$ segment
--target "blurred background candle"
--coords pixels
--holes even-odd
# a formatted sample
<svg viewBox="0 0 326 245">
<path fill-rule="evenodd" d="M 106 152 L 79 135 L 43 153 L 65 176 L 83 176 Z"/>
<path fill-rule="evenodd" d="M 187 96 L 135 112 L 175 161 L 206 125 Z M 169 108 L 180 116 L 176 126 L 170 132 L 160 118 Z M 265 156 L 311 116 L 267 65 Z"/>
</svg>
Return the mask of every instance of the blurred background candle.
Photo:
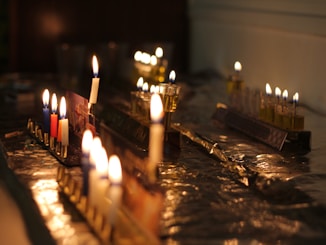
<svg viewBox="0 0 326 245">
<path fill-rule="evenodd" d="M 109 159 L 108 168 L 108 172 L 110 185 L 108 191 L 109 206 L 108 213 L 108 220 L 109 224 L 114 225 L 116 221 L 117 214 L 120 206 L 123 192 L 122 185 L 122 172 L 120 160 L 117 155 L 112 155 Z"/>
<path fill-rule="evenodd" d="M 164 134 L 163 117 L 164 115 L 162 102 L 161 98 L 158 94 L 154 94 L 151 96 L 150 107 L 150 114 L 152 122 L 150 126 L 149 145 L 149 153 L 148 170 L 148 174 L 150 182 L 154 182 L 156 179 L 157 164 L 162 161 L 163 157 L 163 148 Z"/>
<path fill-rule="evenodd" d="M 303 130 L 304 128 L 304 116 L 298 114 L 297 111 L 297 106 L 299 99 L 299 94 L 297 91 L 293 96 L 293 111 L 292 128 L 294 130 Z"/>
<path fill-rule="evenodd" d="M 50 95 L 49 94 L 49 90 L 47 89 L 45 89 L 43 93 L 42 100 L 43 98 L 43 110 L 44 126 L 43 131 L 44 129 L 44 142 L 47 146 L 48 142 L 48 136 L 50 129 L 50 114 L 48 106 L 49 106 L 49 99 Z"/>
<path fill-rule="evenodd" d="M 99 68 L 97 59 L 95 55 L 93 55 L 92 60 L 93 71 L 94 77 L 92 78 L 92 82 L 90 95 L 89 102 L 91 104 L 95 104 L 97 103 L 98 91 L 99 87 L 99 83 L 100 79 L 96 76 L 98 76 Z"/>
<path fill-rule="evenodd" d="M 285 89 L 282 94 L 283 101 L 282 104 L 282 128 L 286 129 L 290 129 L 291 127 L 291 116 L 289 112 L 288 106 L 287 105 L 288 91 Z"/>
<path fill-rule="evenodd" d="M 53 151 L 54 147 L 54 139 L 57 138 L 58 123 L 57 106 L 58 106 L 57 101 L 57 97 L 55 93 L 53 93 L 52 96 L 51 103 L 51 107 L 52 111 L 50 119 L 51 120 L 50 127 L 50 147 Z"/>
<path fill-rule="evenodd" d="M 266 98 L 265 102 L 266 102 L 265 120 L 268 122 L 273 123 L 274 121 L 274 105 L 272 99 L 272 91 L 271 87 L 269 83 L 266 83 L 266 88 L 265 86 L 266 92 Z"/>
<path fill-rule="evenodd" d="M 82 195 L 87 196 L 88 194 L 89 184 L 88 186 L 89 181 L 89 177 L 90 163 L 89 159 L 90 151 L 93 140 L 93 135 L 91 131 L 91 130 L 88 129 L 84 131 L 82 140 L 82 144 L 81 149 L 82 147 L 81 164 L 83 174 L 83 178 Z"/>
<path fill-rule="evenodd" d="M 279 127 L 283 126 L 282 125 L 282 106 L 280 102 L 281 92 L 280 88 L 278 87 L 276 87 L 275 90 L 276 101 L 275 105 L 274 118 L 274 124 Z"/>
</svg>

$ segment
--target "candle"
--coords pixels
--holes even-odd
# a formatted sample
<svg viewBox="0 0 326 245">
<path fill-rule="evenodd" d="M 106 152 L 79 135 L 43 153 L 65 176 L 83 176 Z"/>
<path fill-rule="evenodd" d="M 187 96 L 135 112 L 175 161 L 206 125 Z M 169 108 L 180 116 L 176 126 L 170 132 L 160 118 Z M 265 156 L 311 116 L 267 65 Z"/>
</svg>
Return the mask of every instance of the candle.
<svg viewBox="0 0 326 245">
<path fill-rule="evenodd" d="M 55 149 L 55 143 L 54 141 L 57 136 L 58 119 L 58 115 L 56 114 L 57 110 L 57 98 L 55 92 L 52 96 L 51 103 L 52 112 L 50 118 L 50 149 L 53 150 Z"/>
<path fill-rule="evenodd" d="M 51 101 L 52 114 L 51 115 L 51 121 L 50 136 L 56 138 L 57 136 L 58 119 L 57 110 L 57 105 L 58 107 L 57 101 L 57 97 L 55 93 L 53 93 Z"/>
<path fill-rule="evenodd" d="M 142 88 L 143 92 L 148 92 L 149 86 L 150 85 L 146 82 L 144 82 Z"/>
<path fill-rule="evenodd" d="M 122 186 L 122 171 L 120 161 L 117 155 L 112 155 L 109 160 L 108 167 L 108 172 L 110 184 L 110 186 L 108 190 L 108 198 L 110 202 L 110 205 L 108 215 L 108 220 L 109 224 L 114 225 L 114 224 L 116 220 L 118 210 L 121 203 L 122 195 L 123 191 Z"/>
<path fill-rule="evenodd" d="M 138 90 L 141 91 L 142 89 L 143 83 L 144 85 L 144 81 L 143 77 L 139 77 L 138 81 L 137 79 L 137 84 L 136 85 Z"/>
<path fill-rule="evenodd" d="M 274 121 L 274 106 L 271 100 L 272 91 L 271 87 L 269 83 L 266 83 L 266 93 L 267 97 L 266 102 L 265 120 L 268 122 L 273 123 Z"/>
<path fill-rule="evenodd" d="M 96 104 L 97 102 L 98 91 L 99 87 L 99 83 L 100 79 L 96 76 L 98 76 L 99 68 L 97 59 L 95 55 L 94 54 L 92 60 L 93 70 L 94 78 L 92 78 L 92 83 L 90 95 L 89 102 L 91 104 Z"/>
<path fill-rule="evenodd" d="M 89 178 L 90 162 L 89 158 L 91 146 L 92 146 L 93 139 L 93 135 L 91 131 L 92 130 L 86 129 L 83 134 L 82 143 L 82 147 L 81 165 L 83 173 L 83 185 L 82 194 L 86 196 L 88 195 L 89 183 Z"/>
<path fill-rule="evenodd" d="M 62 96 L 60 102 L 60 112 L 61 120 L 60 118 L 61 124 L 61 140 L 62 146 L 68 146 L 69 144 L 69 123 L 67 118 L 66 117 L 66 102 L 65 97 Z"/>
<path fill-rule="evenodd" d="M 49 133 L 50 127 L 50 117 L 48 105 L 49 105 L 49 99 L 50 95 L 49 94 L 49 90 L 47 89 L 45 89 L 43 93 L 43 109 L 44 125 L 44 133 Z"/>
<path fill-rule="evenodd" d="M 275 90 L 275 95 L 277 99 L 276 104 L 275 102 L 274 120 L 274 124 L 277 126 L 281 127 L 282 125 L 282 105 L 280 103 L 281 91 L 279 87 L 276 87 Z"/>
<path fill-rule="evenodd" d="M 277 103 L 279 103 L 279 100 L 281 95 L 281 91 L 279 87 L 276 87 L 275 90 L 275 95 L 277 99 Z"/>
<path fill-rule="evenodd" d="M 289 115 L 289 111 L 287 105 L 288 91 L 285 89 L 282 94 L 283 101 L 282 108 L 282 128 L 286 129 L 290 129 L 292 125 L 291 121 L 291 116 Z"/>
<path fill-rule="evenodd" d="M 292 128 L 294 130 L 303 130 L 304 128 L 304 116 L 300 115 L 297 114 L 297 106 L 299 98 L 299 94 L 297 91 L 293 96 L 293 111 Z"/>
<path fill-rule="evenodd" d="M 299 99 L 299 95 L 297 91 L 293 96 L 293 102 L 294 110 L 294 114 L 296 114 L 296 107 Z"/>
<path fill-rule="evenodd" d="M 97 182 L 96 161 L 97 163 L 99 155 L 102 144 L 100 139 L 97 135 L 93 140 L 91 144 L 91 146 L 89 154 L 89 165 L 90 163 L 89 170 L 89 176 L 88 189 L 89 187 L 88 194 L 89 204 L 93 207 L 95 207 L 96 200 Z"/>
<path fill-rule="evenodd" d="M 107 214 L 107 203 L 105 197 L 109 182 L 108 181 L 108 159 L 106 151 L 104 147 L 100 147 L 96 161 L 95 165 L 96 169 L 95 174 L 96 172 L 96 182 L 95 203 L 95 208 L 96 206 L 98 212 L 103 215 L 103 216 Z"/>
<path fill-rule="evenodd" d="M 148 163 L 149 179 L 153 183 L 156 179 L 156 169 L 158 162 L 162 161 L 163 155 L 163 151 L 164 131 L 164 127 L 162 123 L 163 117 L 164 115 L 162 102 L 161 98 L 158 94 L 154 94 L 151 96 L 150 107 L 150 114 L 152 122 L 150 126 L 149 145 L 149 158 Z"/>
</svg>

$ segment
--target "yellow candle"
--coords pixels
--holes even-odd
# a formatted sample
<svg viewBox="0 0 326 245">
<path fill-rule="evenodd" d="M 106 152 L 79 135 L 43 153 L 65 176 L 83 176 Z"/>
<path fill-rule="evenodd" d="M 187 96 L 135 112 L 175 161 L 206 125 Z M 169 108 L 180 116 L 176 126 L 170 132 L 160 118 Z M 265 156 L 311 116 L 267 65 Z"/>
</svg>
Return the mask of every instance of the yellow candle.
<svg viewBox="0 0 326 245">
<path fill-rule="evenodd" d="M 151 99 L 150 110 L 152 123 L 150 127 L 149 144 L 149 153 L 148 168 L 149 180 L 153 183 L 156 179 L 156 171 L 157 165 L 163 158 L 163 153 L 164 131 L 164 127 L 162 123 L 164 114 L 162 102 L 161 97 L 157 94 L 152 94 Z"/>
</svg>

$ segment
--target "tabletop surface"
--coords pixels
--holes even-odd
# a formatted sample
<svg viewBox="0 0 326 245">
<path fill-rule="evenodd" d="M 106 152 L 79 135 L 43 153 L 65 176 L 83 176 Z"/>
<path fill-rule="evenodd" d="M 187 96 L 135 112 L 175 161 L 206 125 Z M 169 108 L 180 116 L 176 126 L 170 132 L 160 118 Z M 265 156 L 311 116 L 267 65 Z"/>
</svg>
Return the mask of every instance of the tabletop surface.
<svg viewBox="0 0 326 245">
<path fill-rule="evenodd" d="M 224 79 L 214 76 L 188 77 L 188 81 L 180 82 L 182 90 L 177 111 L 173 116 L 172 120 L 218 143 L 231 161 L 224 163 L 211 156 L 200 147 L 183 136 L 180 141 L 181 147 L 178 154 L 167 154 L 159 168 L 159 182 L 166 192 L 164 207 L 160 224 L 160 239 L 163 244 L 258 244 L 262 243 L 273 244 L 278 240 L 283 244 L 306 244 L 307 242 L 322 243 L 326 241 L 326 167 L 324 163 L 326 148 L 326 117 L 306 108 L 302 108 L 305 118 L 305 128 L 312 132 L 311 145 L 312 151 L 304 156 L 280 152 L 228 128 L 218 127 L 210 120 L 218 101 L 226 102 Z M 13 86 L 2 86 L 3 104 L 0 108 L 1 128 L 2 135 L 25 126 L 29 116 L 38 116 L 37 111 L 42 105 L 29 96 L 39 90 L 27 91 L 24 87 L 20 90 Z M 13 171 L 16 176 L 32 189 L 33 177 L 37 168 L 29 162 Z M 18 151 L 11 150 L 10 157 L 16 160 L 22 157 Z M 252 180 L 248 179 L 246 174 L 248 170 L 259 174 Z M 16 82 L 20 89 L 27 81 Z M 48 167 L 44 177 L 48 176 L 53 169 Z M 60 244 L 64 241 L 55 237 L 56 243 Z M 69 230 L 73 234 L 77 234 L 76 230 Z M 120 98 L 112 96 L 112 101 Z M 49 163 L 53 160 L 45 156 Z M 82 243 L 75 239 L 75 244 Z M 47 154 L 41 151 L 37 154 Z M 41 83 L 38 88 L 43 87 Z"/>
</svg>

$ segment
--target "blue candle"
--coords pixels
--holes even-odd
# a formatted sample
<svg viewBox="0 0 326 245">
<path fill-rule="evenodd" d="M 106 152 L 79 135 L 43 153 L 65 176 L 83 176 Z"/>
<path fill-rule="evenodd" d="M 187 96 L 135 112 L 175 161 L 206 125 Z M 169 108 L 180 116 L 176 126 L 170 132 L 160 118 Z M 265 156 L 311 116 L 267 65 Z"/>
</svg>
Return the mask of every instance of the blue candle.
<svg viewBox="0 0 326 245">
<path fill-rule="evenodd" d="M 49 103 L 49 99 L 50 95 L 49 94 L 49 90 L 47 89 L 45 89 L 43 93 L 43 108 L 44 126 L 44 133 L 49 133 L 50 127 L 50 120 Z"/>
</svg>

